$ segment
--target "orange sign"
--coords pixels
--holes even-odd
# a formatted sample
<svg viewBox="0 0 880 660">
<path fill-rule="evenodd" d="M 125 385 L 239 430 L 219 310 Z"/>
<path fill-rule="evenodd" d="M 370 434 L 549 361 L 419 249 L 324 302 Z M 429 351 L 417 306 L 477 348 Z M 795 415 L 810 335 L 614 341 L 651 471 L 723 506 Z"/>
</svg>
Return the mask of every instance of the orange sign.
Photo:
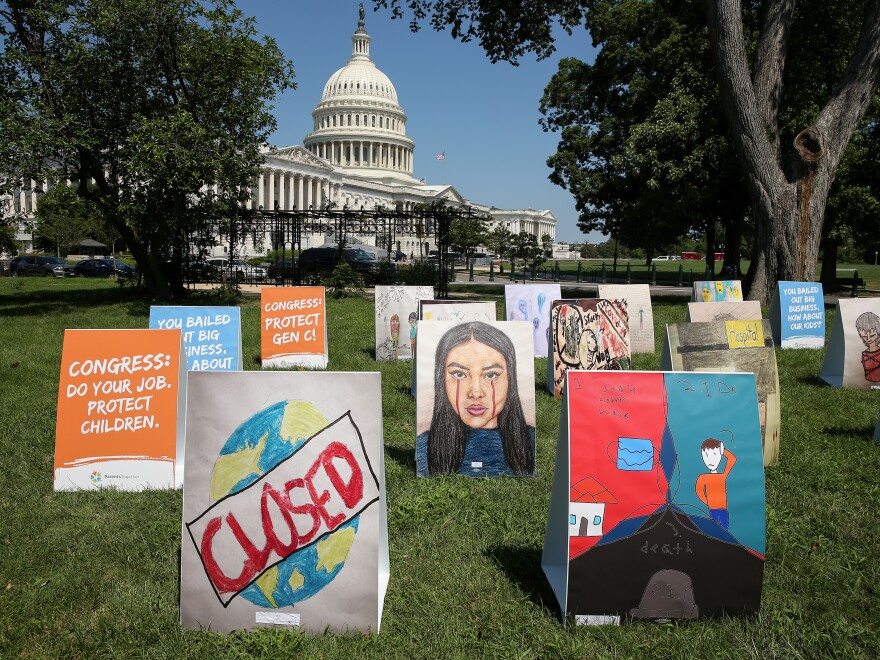
<svg viewBox="0 0 880 660">
<path fill-rule="evenodd" d="M 173 487 L 182 483 L 182 469 L 175 469 L 176 458 L 182 463 L 182 427 L 178 429 L 178 410 L 182 408 L 185 392 L 186 364 L 182 357 L 181 330 L 132 330 L 65 330 L 61 366 L 56 429 L 55 490 L 73 490 L 112 486 L 125 490 Z"/>
<path fill-rule="evenodd" d="M 325 308 L 325 291 L 323 287 L 268 287 L 261 290 L 261 353 L 263 366 L 276 367 L 302 366 L 323 368 L 327 366 L 327 350 Z"/>
</svg>

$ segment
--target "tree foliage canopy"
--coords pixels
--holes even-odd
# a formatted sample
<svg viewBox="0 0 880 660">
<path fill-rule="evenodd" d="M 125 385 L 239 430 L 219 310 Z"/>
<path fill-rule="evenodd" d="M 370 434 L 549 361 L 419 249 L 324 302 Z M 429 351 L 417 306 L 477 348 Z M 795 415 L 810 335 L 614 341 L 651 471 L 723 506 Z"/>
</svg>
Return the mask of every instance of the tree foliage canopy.
<svg viewBox="0 0 880 660">
<path fill-rule="evenodd" d="M 813 279 L 828 195 L 847 145 L 864 116 L 880 82 L 880 1 L 757 0 L 744 6 L 741 0 L 703 0 L 706 32 L 728 130 L 743 170 L 755 225 L 755 254 L 749 280 L 751 298 L 767 302 L 778 279 Z M 665 26 L 652 21 L 652 11 L 665 3 L 624 0 L 551 0 L 533 3 L 508 3 L 501 0 L 376 0 L 376 6 L 390 6 L 397 17 L 410 10 L 414 30 L 426 19 L 436 29 L 451 28 L 453 37 L 465 41 L 477 38 L 491 60 L 517 61 L 526 52 L 543 58 L 553 51 L 553 24 L 570 32 L 575 26 L 586 25 L 597 43 L 613 47 L 605 29 L 631 25 L 641 44 Z M 608 145 L 579 145 L 595 130 L 604 130 L 612 143 L 623 139 L 613 124 L 590 124 L 579 113 L 592 111 L 593 95 L 584 90 L 583 70 L 557 82 L 565 95 L 582 94 L 582 103 L 566 110 L 556 120 L 560 126 L 590 126 L 589 130 L 562 132 L 563 151 L 588 153 Z M 651 183 L 655 178 L 616 178 L 620 168 L 611 160 L 607 183 L 618 188 L 617 205 L 608 206 L 608 217 L 624 223 L 626 198 L 633 186 Z M 615 79 L 594 80 L 597 91 L 604 81 L 609 117 L 619 116 L 614 103 L 623 99 L 623 109 L 633 109 L 632 99 L 642 91 L 638 83 L 628 86 Z M 646 50 L 650 72 L 672 71 L 662 60 L 666 51 Z M 637 170 L 663 173 L 662 161 L 646 158 L 635 164 Z M 554 164 L 554 173 L 561 182 L 560 169 L 573 173 L 578 166 L 577 156 Z M 659 81 L 669 91 L 674 80 L 646 74 L 643 83 L 649 86 Z M 630 42 L 623 41 L 621 50 L 611 49 L 607 58 L 630 57 Z M 656 143 L 662 121 L 646 129 L 650 143 Z M 673 39 L 671 53 L 688 49 L 691 43 Z M 678 17 L 686 16 L 694 3 L 682 3 Z M 606 26 L 599 17 L 614 16 L 614 21 Z M 674 101 L 667 110 L 680 111 Z M 559 106 L 551 98 L 546 107 Z"/>
<path fill-rule="evenodd" d="M 292 86 L 292 67 L 271 39 L 258 41 L 254 23 L 226 0 L 77 0 L 47 3 L 8 0 L 0 5 L 0 76 L 7 91 L 0 103 L 0 172 L 8 189 L 21 178 L 70 180 L 80 195 L 94 203 L 121 235 L 139 263 L 149 288 L 161 295 L 171 295 L 175 284 L 165 266 L 199 216 L 222 214 L 240 205 L 249 195 L 248 188 L 261 163 L 260 148 L 276 125 L 269 103 L 278 92 Z"/>
</svg>

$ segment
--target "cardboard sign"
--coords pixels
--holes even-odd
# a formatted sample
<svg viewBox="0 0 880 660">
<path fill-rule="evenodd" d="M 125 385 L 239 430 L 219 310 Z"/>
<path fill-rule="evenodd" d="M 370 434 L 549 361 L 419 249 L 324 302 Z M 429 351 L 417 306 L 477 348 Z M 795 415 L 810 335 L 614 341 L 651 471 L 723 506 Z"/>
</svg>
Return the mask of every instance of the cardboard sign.
<svg viewBox="0 0 880 660">
<path fill-rule="evenodd" d="M 505 475 L 528 476 L 535 474 L 535 432 L 536 422 L 534 384 L 533 326 L 525 321 L 455 323 L 451 322 L 426 321 L 420 323 L 417 356 L 418 369 L 416 437 L 416 463 L 418 476 L 453 474 L 476 477 Z"/>
<path fill-rule="evenodd" d="M 744 301 L 740 302 L 688 302 L 686 320 L 690 322 L 702 322 L 744 320 L 761 320 L 763 317 L 760 303 L 756 301 Z"/>
<path fill-rule="evenodd" d="M 263 367 L 282 368 L 299 366 L 318 368 L 326 368 L 328 361 L 325 297 L 324 287 L 263 287 L 261 291 L 261 354 Z"/>
<path fill-rule="evenodd" d="M 560 284 L 514 284 L 505 286 L 505 314 L 508 321 L 517 320 L 526 321 L 532 324 L 533 328 L 534 348 L 535 357 L 548 357 L 550 306 L 552 301 L 562 299 Z"/>
<path fill-rule="evenodd" d="M 186 368 L 180 330 L 65 330 L 59 384 L 54 469 L 54 490 L 59 491 L 110 487 L 133 491 L 154 488 L 180 487 L 183 482 L 183 412 L 185 407 Z"/>
<path fill-rule="evenodd" d="M 822 283 L 808 282 L 787 282 L 779 281 L 771 302 L 769 316 L 775 345 L 782 348 L 820 348 L 824 346 L 825 334 L 825 313 Z"/>
<path fill-rule="evenodd" d="M 189 371 L 230 371 L 241 370 L 242 350 L 240 315 L 240 307 L 152 306 L 150 307 L 150 329 L 181 329 Z"/>
<path fill-rule="evenodd" d="M 839 298 L 837 305 L 837 309 L 820 375 L 821 380 L 835 387 L 846 387 L 880 392 L 880 298 Z"/>
<path fill-rule="evenodd" d="M 417 339 L 417 325 L 419 313 L 419 300 L 433 299 L 434 295 L 433 286 L 394 286 L 376 285 L 375 290 L 375 351 L 377 360 L 409 360 L 413 358 Z"/>
<path fill-rule="evenodd" d="M 628 324 L 630 335 L 630 344 L 632 353 L 655 353 L 655 345 L 654 328 L 649 284 L 620 285 L 612 284 L 598 284 L 598 298 L 612 300 L 617 299 L 626 301 L 628 312 Z"/>
<path fill-rule="evenodd" d="M 763 442 L 764 465 L 773 465 L 779 458 L 779 438 L 781 423 L 779 381 L 776 359 L 769 322 L 764 321 L 734 321 L 703 323 L 667 324 L 667 335 L 661 354 L 660 369 L 665 371 L 722 372 L 750 372 L 756 374 L 758 403 Z"/>
<path fill-rule="evenodd" d="M 606 372 L 568 371 L 542 562 L 543 569 L 558 600 L 564 618 L 573 617 L 578 624 L 618 623 L 622 620 L 694 619 L 735 614 L 755 614 L 759 611 L 766 541 L 765 492 L 755 378 L 752 374 L 707 373 Z"/>
<path fill-rule="evenodd" d="M 557 399 L 562 397 L 566 371 L 570 369 L 601 370 L 620 370 L 629 369 L 631 365 L 631 356 L 628 315 L 628 306 L 625 300 L 581 299 L 577 300 L 554 301 L 551 310 L 551 351 L 547 366 L 547 388 Z"/>
<path fill-rule="evenodd" d="M 389 574 L 380 373 L 266 372 L 208 372 L 190 374 L 187 438 L 187 487 L 184 493 L 181 556 L 181 621 L 183 628 L 226 632 L 263 626 L 286 626 L 309 633 L 362 631 L 378 633 Z"/>
<path fill-rule="evenodd" d="M 431 300 L 421 300 L 419 304 L 420 320 L 445 321 L 465 322 L 470 321 L 478 321 L 489 322 L 497 320 L 496 303 L 492 301 Z"/>
<path fill-rule="evenodd" d="M 692 295 L 692 300 L 696 302 L 739 302 L 743 301 L 741 280 L 720 280 L 718 281 L 694 281 Z"/>
</svg>

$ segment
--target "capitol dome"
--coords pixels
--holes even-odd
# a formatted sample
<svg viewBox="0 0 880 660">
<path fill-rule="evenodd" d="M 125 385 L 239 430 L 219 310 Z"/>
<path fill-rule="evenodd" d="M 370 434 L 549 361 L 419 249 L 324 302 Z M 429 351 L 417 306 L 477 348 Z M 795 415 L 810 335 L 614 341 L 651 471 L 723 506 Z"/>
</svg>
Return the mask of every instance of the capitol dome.
<svg viewBox="0 0 880 660">
<path fill-rule="evenodd" d="M 347 64 L 332 74 L 325 85 L 321 99 L 312 114 L 314 121 L 313 131 L 304 137 L 303 145 L 312 153 L 345 171 L 363 177 L 419 183 L 412 176 L 414 143 L 406 134 L 406 115 L 398 101 L 396 89 L 387 76 L 370 59 L 370 37 L 365 29 L 362 13 L 356 31 L 352 36 L 352 54 Z"/>
</svg>

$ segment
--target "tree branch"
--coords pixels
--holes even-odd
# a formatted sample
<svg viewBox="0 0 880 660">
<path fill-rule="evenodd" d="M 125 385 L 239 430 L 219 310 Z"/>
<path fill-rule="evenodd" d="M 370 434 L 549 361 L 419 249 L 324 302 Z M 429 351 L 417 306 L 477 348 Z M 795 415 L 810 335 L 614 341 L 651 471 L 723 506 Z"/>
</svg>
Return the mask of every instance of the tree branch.
<svg viewBox="0 0 880 660">
<path fill-rule="evenodd" d="M 868 4 L 859 41 L 838 85 L 834 88 L 828 101 L 819 113 L 814 123 L 813 127 L 823 139 L 828 166 L 835 171 L 854 131 L 864 116 L 880 84 L 880 0 L 871 0 Z"/>
<path fill-rule="evenodd" d="M 782 80 L 791 28 L 797 0 L 779 0 L 768 3 L 757 45 L 752 77 L 759 117 L 764 121 L 766 133 L 769 137 L 777 162 L 781 162 L 781 155 L 778 117 L 782 91 Z"/>
<path fill-rule="evenodd" d="M 765 127 L 764 118 L 759 112 L 755 89 L 748 68 L 743 30 L 741 4 L 739 0 L 704 0 L 713 55 L 726 116 L 746 173 L 761 190 L 763 195 L 774 189 L 784 176 Z"/>
</svg>

